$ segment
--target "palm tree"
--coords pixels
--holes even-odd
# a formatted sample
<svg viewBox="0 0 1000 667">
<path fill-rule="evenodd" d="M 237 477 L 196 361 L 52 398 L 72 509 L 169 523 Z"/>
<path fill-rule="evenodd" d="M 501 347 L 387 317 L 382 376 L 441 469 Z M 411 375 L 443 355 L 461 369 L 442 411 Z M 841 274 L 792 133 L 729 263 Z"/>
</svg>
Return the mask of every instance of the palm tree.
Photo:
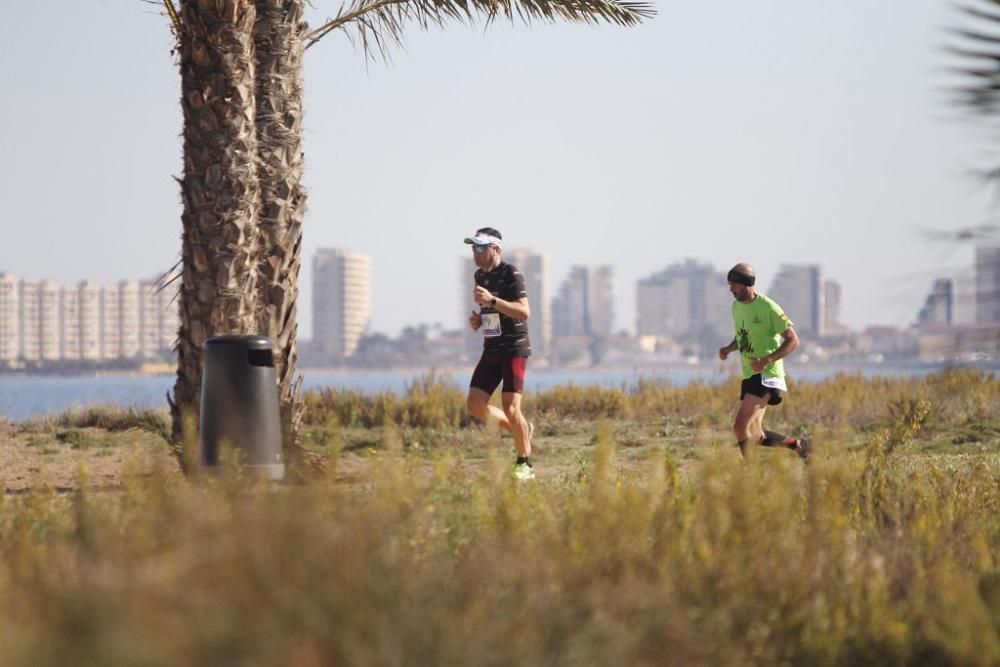
<svg viewBox="0 0 1000 667">
<path fill-rule="evenodd" d="M 256 283 L 259 250 L 257 217 L 260 205 L 255 114 L 255 55 L 251 32 L 256 16 L 253 0 L 192 0 L 183 3 L 177 19 L 183 26 L 179 49 L 182 89 L 184 173 L 180 181 L 183 204 L 180 297 L 180 329 L 178 335 L 178 371 L 171 406 L 174 442 L 183 441 L 185 417 L 196 413 L 199 402 L 203 341 L 219 333 L 254 333 L 258 329 L 255 312 L 258 299 Z"/>
<path fill-rule="evenodd" d="M 261 332 L 276 341 L 275 359 L 280 383 L 279 393 L 287 447 L 296 442 L 302 415 L 301 380 L 297 377 L 296 310 L 306 194 L 302 184 L 302 60 L 304 51 L 335 30 L 355 30 L 367 56 L 387 54 L 388 45 L 400 42 L 405 24 L 442 26 L 450 20 L 469 23 L 478 17 L 489 23 L 499 17 L 513 21 L 515 14 L 526 22 L 565 20 L 590 23 L 603 22 L 632 27 L 655 13 L 645 1 L 617 0 L 357 0 L 312 32 L 302 23 L 304 0 L 256 0 L 251 46 L 256 67 L 253 91 L 240 86 L 238 100 L 253 107 L 244 109 L 243 118 L 255 121 L 255 140 L 251 146 L 244 137 L 228 146 L 230 159 L 239 153 L 243 166 L 253 163 L 259 190 L 255 211 L 230 211 L 232 219 L 241 221 L 247 262 L 240 265 L 244 274 L 218 274 L 241 283 L 240 294 L 253 299 L 253 303 L 241 302 L 243 316 L 252 311 L 256 316 L 256 329 L 244 319 L 227 321 L 196 319 L 214 325 L 202 329 L 193 328 L 190 319 L 202 313 L 187 301 L 234 290 L 231 282 L 224 290 L 211 272 L 189 272 L 187 266 L 203 256 L 194 254 L 187 241 L 192 208 L 199 201 L 189 194 L 188 157 L 182 182 L 184 237 L 182 256 L 180 359 L 172 409 L 175 437 L 180 434 L 183 415 L 197 415 L 201 372 L 199 347 L 207 336 L 225 333 Z M 197 91 L 195 80 L 184 77 L 186 57 L 199 45 L 211 45 L 229 53 L 231 48 L 222 40 L 209 41 L 201 24 L 190 23 L 204 13 L 243 15 L 249 0 L 182 0 L 179 15 L 170 0 L 163 0 L 180 43 L 183 97 Z M 185 107 L 185 156 L 200 149 L 197 143 L 189 143 L 187 127 L 193 118 Z M 251 41 L 245 33 L 228 37 L 244 45 Z M 224 70 L 216 74 L 227 82 L 235 75 Z M 211 23 L 226 30 L 231 26 Z M 200 11 L 189 11 L 196 4 Z"/>
<path fill-rule="evenodd" d="M 256 79 L 257 129 L 259 164 L 258 174 L 262 196 L 258 223 L 261 247 L 258 298 L 260 304 L 258 330 L 275 341 L 275 363 L 279 386 L 279 398 L 285 443 L 296 443 L 303 411 L 301 380 L 297 375 L 297 319 L 298 279 L 301 263 L 302 221 L 305 213 L 306 193 L 302 183 L 303 164 L 302 139 L 302 76 L 303 36 L 306 26 L 302 20 L 303 0 L 256 0 L 257 20 L 254 30 L 257 66 Z"/>
</svg>

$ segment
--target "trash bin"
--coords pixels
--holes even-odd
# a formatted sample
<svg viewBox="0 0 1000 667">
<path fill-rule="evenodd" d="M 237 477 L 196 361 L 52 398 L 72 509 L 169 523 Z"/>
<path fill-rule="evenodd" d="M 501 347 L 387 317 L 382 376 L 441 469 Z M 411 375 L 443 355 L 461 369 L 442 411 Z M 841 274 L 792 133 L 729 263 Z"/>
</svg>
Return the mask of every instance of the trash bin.
<svg viewBox="0 0 1000 667">
<path fill-rule="evenodd" d="M 241 451 L 245 471 L 252 477 L 281 481 L 285 471 L 282 450 L 282 438 L 276 372 L 274 365 L 272 340 L 263 336 L 230 336 L 210 337 L 204 344 L 200 429 L 200 466 L 209 470 L 219 465 L 220 447 L 225 444 Z"/>
</svg>

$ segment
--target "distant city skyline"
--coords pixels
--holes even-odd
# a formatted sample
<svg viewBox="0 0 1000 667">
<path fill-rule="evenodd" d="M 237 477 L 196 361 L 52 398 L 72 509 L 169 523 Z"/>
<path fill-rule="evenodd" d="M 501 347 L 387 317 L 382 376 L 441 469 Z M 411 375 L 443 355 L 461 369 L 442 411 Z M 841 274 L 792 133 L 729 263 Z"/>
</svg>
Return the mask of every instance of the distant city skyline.
<svg viewBox="0 0 1000 667">
<path fill-rule="evenodd" d="M 935 279 L 973 266 L 972 246 L 933 240 L 922 232 L 980 225 L 996 210 L 993 194 L 969 175 L 986 160 L 993 137 L 946 105 L 947 29 L 962 21 L 949 0 L 913 0 L 905 5 L 848 0 L 837 3 L 723 0 L 717 3 L 658 3 L 658 17 L 638 28 L 503 24 L 404 30 L 405 50 L 392 49 L 392 64 L 368 63 L 344 36 L 334 34 L 307 52 L 305 62 L 305 149 L 309 211 L 304 222 L 299 333 L 313 329 L 311 257 L 321 247 L 343 247 L 371 257 L 372 329 L 391 333 L 414 321 L 450 323 L 454 318 L 454 266 L 465 236 L 481 225 L 498 227 L 510 243 L 547 255 L 554 287 L 577 265 L 612 267 L 617 328 L 635 329 L 634 283 L 690 256 L 723 267 L 750 260 L 768 286 L 783 264 L 818 264 L 841 284 L 843 323 L 856 330 L 870 324 L 905 326 L 913 321 Z M 179 76 L 167 21 L 153 5 L 127 0 L 96 0 L 61 4 L 13 3 L 0 24 L 0 82 L 10 103 L 0 106 L 0 197 L 6 203 L 0 269 L 66 284 L 87 276 L 101 283 L 175 264 L 180 246 L 180 133 Z M 337 12 L 338 3 L 313 3 L 305 17 L 313 26 Z M 410 288 L 414 272 L 423 286 L 418 304 Z"/>
<path fill-rule="evenodd" d="M 533 350 L 545 364 L 660 363 L 695 358 L 714 358 L 718 343 L 732 335 L 725 269 L 691 257 L 638 280 L 633 287 L 637 317 L 634 337 L 615 322 L 615 276 L 610 266 L 573 265 L 554 291 L 546 255 L 525 247 L 509 250 L 507 258 L 521 268 L 532 304 Z M 68 285 L 0 271 L 0 368 L 33 370 L 122 361 L 164 360 L 170 357 L 179 322 L 173 274 L 140 280 L 121 279 L 108 286 L 84 279 Z M 758 280 L 760 290 L 778 300 L 805 342 L 803 358 L 849 360 L 866 356 L 929 361 L 995 359 L 1000 352 L 1000 244 L 978 244 L 971 276 L 935 278 L 920 307 L 906 327 L 875 326 L 852 331 L 839 320 L 843 298 L 838 281 L 816 264 L 782 264 L 769 286 Z M 413 320 L 397 341 L 370 326 L 372 273 L 370 257 L 341 248 L 320 248 L 312 258 L 315 319 L 312 338 L 301 336 L 306 363 L 369 366 L 413 362 L 440 363 L 457 362 L 478 351 L 481 340 L 467 329 L 465 309 L 450 325 Z M 458 292 L 467 292 L 475 266 L 467 255 L 458 263 Z"/>
<path fill-rule="evenodd" d="M 100 285 L 88 279 L 66 284 L 0 271 L 0 365 L 17 368 L 26 364 L 99 363 L 123 360 L 162 360 L 172 356 L 179 325 L 178 303 L 170 289 L 164 287 L 170 278 L 165 276 L 142 280 L 120 280 L 111 285 Z"/>
<path fill-rule="evenodd" d="M 621 333 L 681 338 L 709 330 L 728 336 L 730 294 L 725 283 L 725 269 L 692 256 L 664 267 L 626 287 L 618 285 L 611 266 L 573 265 L 562 279 L 549 275 L 549 255 L 524 247 L 509 250 L 505 258 L 522 269 L 533 307 L 532 329 L 537 353 L 546 354 L 551 336 L 607 336 Z M 5 272 L 0 268 L 0 359 L 13 359 L 26 344 L 38 347 L 28 358 L 110 358 L 133 356 L 141 335 L 148 337 L 141 349 L 170 348 L 161 342 L 173 333 L 123 333 L 125 344 L 102 335 L 102 344 L 129 348 L 125 353 L 91 352 L 83 339 L 73 342 L 38 333 L 77 325 L 99 297 L 101 312 L 136 311 L 147 322 L 159 317 L 150 305 L 172 303 L 175 312 L 177 280 L 173 274 L 139 280 L 124 278 L 107 287 L 85 278 L 68 286 L 38 278 Z M 330 358 L 350 357 L 363 334 L 392 334 L 371 325 L 373 275 L 371 257 L 342 248 L 321 248 L 307 260 L 312 267 L 313 331 L 299 331 L 299 338 L 314 342 L 314 352 Z M 922 304 L 900 328 L 928 324 L 986 324 L 1000 322 L 1000 244 L 977 244 L 974 265 L 932 280 Z M 846 333 L 840 314 L 844 299 L 839 281 L 818 265 L 783 263 L 769 284 L 759 280 L 758 288 L 781 303 L 801 333 L 810 336 Z M 462 305 L 476 265 L 465 255 L 458 262 L 458 318 L 442 321 L 412 320 L 407 327 L 437 325 L 446 330 L 464 330 L 469 305 Z M 615 318 L 615 311 L 623 305 L 611 299 L 615 293 L 632 292 L 636 318 L 633 328 Z M 11 314 L 20 310 L 26 288 L 32 292 L 28 307 L 36 309 L 26 325 L 24 316 L 12 320 Z"/>
</svg>

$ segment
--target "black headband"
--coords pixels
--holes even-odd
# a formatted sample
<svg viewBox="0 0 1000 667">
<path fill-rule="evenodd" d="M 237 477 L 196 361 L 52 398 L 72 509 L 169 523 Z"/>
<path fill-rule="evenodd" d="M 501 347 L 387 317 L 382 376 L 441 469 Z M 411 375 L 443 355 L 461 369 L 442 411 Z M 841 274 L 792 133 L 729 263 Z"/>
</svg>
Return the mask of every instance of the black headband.
<svg viewBox="0 0 1000 667">
<path fill-rule="evenodd" d="M 749 286 L 755 286 L 755 276 L 745 274 L 732 268 L 727 275 L 727 281 Z"/>
</svg>

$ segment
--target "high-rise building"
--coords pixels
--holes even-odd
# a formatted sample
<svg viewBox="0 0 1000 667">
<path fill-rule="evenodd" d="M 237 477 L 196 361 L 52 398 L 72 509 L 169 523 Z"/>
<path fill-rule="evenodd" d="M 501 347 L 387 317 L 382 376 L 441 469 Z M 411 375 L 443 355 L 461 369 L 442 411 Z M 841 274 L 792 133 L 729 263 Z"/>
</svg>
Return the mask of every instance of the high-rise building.
<svg viewBox="0 0 1000 667">
<path fill-rule="evenodd" d="M 158 310 L 160 318 L 160 332 L 159 349 L 162 354 L 167 354 L 174 349 L 180 324 L 179 313 L 178 281 L 171 281 L 172 277 L 168 275 L 164 277 L 157 295 L 158 301 Z"/>
<path fill-rule="evenodd" d="M 688 259 L 641 280 L 637 283 L 637 314 L 636 331 L 638 335 L 660 336 L 676 338 L 688 336 L 711 337 L 727 336 L 732 330 L 730 302 L 732 298 L 727 288 L 724 274 L 718 272 L 710 265 Z"/>
<path fill-rule="evenodd" d="M 927 296 L 924 304 L 917 316 L 917 324 L 953 324 L 953 282 L 949 279 L 936 279 L 933 284 L 932 290 Z"/>
<path fill-rule="evenodd" d="M 61 346 L 60 339 L 61 332 L 60 321 L 60 306 L 61 286 L 51 281 L 46 281 L 40 284 L 39 296 L 40 300 L 39 317 L 40 326 L 39 330 L 41 359 L 45 361 L 55 361 L 60 359 L 60 350 Z"/>
<path fill-rule="evenodd" d="M 525 248 L 515 248 L 510 250 L 503 250 L 502 259 L 516 267 L 523 275 L 531 313 L 528 324 L 529 335 L 533 355 L 544 356 L 549 352 L 552 334 L 552 317 L 547 255 Z M 467 283 L 471 284 L 471 276 Z"/>
<path fill-rule="evenodd" d="M 953 286 L 952 295 L 952 323 L 956 325 L 964 325 L 975 324 L 977 320 L 977 300 L 974 267 L 968 267 L 955 273 L 952 277 Z"/>
<path fill-rule="evenodd" d="M 159 283 L 156 279 L 140 281 L 138 285 L 139 307 L 139 355 L 143 358 L 153 358 L 158 356 L 160 352 L 161 325 L 160 308 L 160 302 L 158 296 Z"/>
<path fill-rule="evenodd" d="M 552 303 L 553 336 L 580 336 L 603 337 L 609 336 L 613 330 L 614 316 L 613 268 L 609 266 L 573 266 Z"/>
<path fill-rule="evenodd" d="M 78 283 L 80 332 L 80 359 L 97 362 L 102 356 L 101 331 L 102 327 L 101 288 L 92 282 L 84 280 Z"/>
<path fill-rule="evenodd" d="M 139 343 L 138 355 L 146 360 L 168 355 L 173 348 L 176 339 L 179 320 L 177 309 L 176 288 L 174 284 L 164 286 L 170 279 L 166 276 L 162 278 L 151 278 L 139 281 L 138 290 L 139 296 L 138 319 Z"/>
<path fill-rule="evenodd" d="M 821 335 L 832 335 L 845 333 L 848 328 L 840 321 L 842 297 L 842 288 L 838 282 L 831 280 L 824 280 L 822 284 L 823 314 L 821 322 Z"/>
<path fill-rule="evenodd" d="M 78 287 L 62 286 L 60 300 L 60 344 L 61 358 L 67 360 L 81 360 L 80 294 Z"/>
<path fill-rule="evenodd" d="M 824 309 L 823 292 L 821 288 L 820 269 L 819 265 L 783 265 L 773 280 L 769 291 L 764 294 L 777 302 L 792 322 L 797 333 L 814 336 L 823 334 L 823 315 Z"/>
<path fill-rule="evenodd" d="M 19 329 L 19 336 L 21 343 L 21 358 L 28 362 L 37 362 L 42 359 L 41 346 L 41 326 L 40 321 L 41 299 L 41 285 L 38 280 L 22 279 L 19 284 L 19 304 L 20 308 Z"/>
<path fill-rule="evenodd" d="M 313 345 L 320 356 L 329 360 L 345 359 L 353 355 L 360 339 L 367 328 L 370 320 L 371 298 L 371 260 L 369 256 L 338 249 L 319 249 L 314 257 L 313 266 Z"/>
<path fill-rule="evenodd" d="M 19 360 L 20 352 L 20 291 L 17 277 L 9 273 L 0 273 L 0 364 L 12 365 Z"/>
<path fill-rule="evenodd" d="M 975 265 L 976 323 L 1000 323 L 1000 246 L 988 246 L 984 245 L 976 247 L 975 254 Z"/>
<path fill-rule="evenodd" d="M 140 308 L 139 285 L 137 281 L 124 280 L 119 282 L 118 287 L 120 295 L 120 306 L 121 356 L 125 358 L 134 358 L 139 355 L 140 347 Z"/>
<path fill-rule="evenodd" d="M 115 287 L 102 287 L 100 293 L 100 359 L 105 360 L 117 359 L 122 357 L 121 315 L 121 296 L 119 288 Z"/>
</svg>

